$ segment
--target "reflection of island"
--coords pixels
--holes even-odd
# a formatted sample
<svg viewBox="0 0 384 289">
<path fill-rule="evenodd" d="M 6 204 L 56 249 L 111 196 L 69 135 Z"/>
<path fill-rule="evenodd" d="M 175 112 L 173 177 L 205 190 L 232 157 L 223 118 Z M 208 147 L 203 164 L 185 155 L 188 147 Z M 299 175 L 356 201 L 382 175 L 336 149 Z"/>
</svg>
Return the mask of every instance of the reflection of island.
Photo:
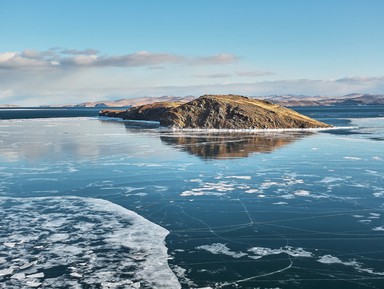
<svg viewBox="0 0 384 289">
<path fill-rule="evenodd" d="M 205 159 L 217 159 L 240 158 L 248 157 L 251 153 L 269 153 L 276 149 L 289 144 L 303 137 L 312 134 L 309 132 L 285 132 L 283 133 L 267 133 L 251 134 L 244 133 L 196 134 L 177 133 L 163 134 L 160 137 L 163 143 L 168 144 L 192 154 L 197 155 Z"/>
</svg>

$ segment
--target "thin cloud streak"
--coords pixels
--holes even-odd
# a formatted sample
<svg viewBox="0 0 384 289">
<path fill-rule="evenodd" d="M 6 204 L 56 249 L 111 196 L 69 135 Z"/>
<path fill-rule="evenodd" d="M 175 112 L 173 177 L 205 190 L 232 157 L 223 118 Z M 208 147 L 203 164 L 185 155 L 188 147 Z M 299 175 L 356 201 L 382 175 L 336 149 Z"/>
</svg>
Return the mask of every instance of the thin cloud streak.
<svg viewBox="0 0 384 289">
<path fill-rule="evenodd" d="M 193 75 L 193 77 L 200 78 L 228 78 L 234 76 L 231 74 L 220 73 L 216 74 L 203 74 Z"/>
<path fill-rule="evenodd" d="M 99 50 L 93 49 L 78 50 L 72 49 L 61 49 L 59 52 L 57 47 L 46 51 L 26 50 L 19 52 L 6 52 L 0 53 L 0 69 L 17 70 L 32 70 L 70 68 L 101 67 L 150 67 L 168 64 L 199 65 L 219 65 L 232 63 L 238 61 L 238 57 L 234 55 L 225 53 L 216 55 L 200 57 L 189 57 L 182 55 L 167 53 L 154 53 L 146 51 L 141 51 L 133 53 L 121 55 L 102 55 Z"/>
<path fill-rule="evenodd" d="M 275 73 L 267 71 L 243 71 L 241 72 L 236 72 L 236 75 L 244 77 L 257 77 L 271 75 L 275 75 Z"/>
</svg>

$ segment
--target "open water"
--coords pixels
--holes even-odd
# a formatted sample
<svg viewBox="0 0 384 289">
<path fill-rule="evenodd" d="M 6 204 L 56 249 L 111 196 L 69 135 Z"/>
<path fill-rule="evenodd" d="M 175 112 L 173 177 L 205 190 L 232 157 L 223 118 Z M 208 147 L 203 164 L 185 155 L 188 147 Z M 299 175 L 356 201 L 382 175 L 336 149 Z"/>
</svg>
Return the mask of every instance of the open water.
<svg viewBox="0 0 384 289">
<path fill-rule="evenodd" d="M 58 117 L 53 110 L 49 118 L 25 118 L 21 114 L 9 118 L 10 110 L 0 110 L 0 197 L 0 288 L 295 288 L 334 289 L 384 288 L 384 106 L 346 106 L 333 107 L 296 108 L 302 113 L 343 128 L 326 131 L 282 131 L 214 133 L 210 132 L 174 132 L 125 122 L 100 119 L 95 116 L 79 117 Z"/>
</svg>

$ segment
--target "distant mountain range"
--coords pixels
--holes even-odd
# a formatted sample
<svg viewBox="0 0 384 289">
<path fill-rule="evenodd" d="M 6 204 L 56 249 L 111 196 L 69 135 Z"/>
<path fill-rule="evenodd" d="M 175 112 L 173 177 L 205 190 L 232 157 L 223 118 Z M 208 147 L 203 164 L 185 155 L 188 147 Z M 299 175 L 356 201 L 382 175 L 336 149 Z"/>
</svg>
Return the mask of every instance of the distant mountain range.
<svg viewBox="0 0 384 289">
<path fill-rule="evenodd" d="M 263 97 L 263 99 L 285 106 L 322 106 L 345 105 L 384 105 L 384 95 L 363 94 L 355 93 L 337 97 L 321 96 L 290 95 L 278 95 Z"/>
<path fill-rule="evenodd" d="M 266 100 L 284 106 L 323 106 L 346 105 L 384 105 L 384 94 L 377 95 L 369 94 L 362 94 L 354 93 L 346 95 L 334 97 L 326 96 L 291 95 L 281 95 L 259 96 L 251 96 L 251 98 Z M 186 96 L 184 97 L 174 96 L 148 97 L 129 98 L 112 101 L 106 101 L 86 102 L 74 105 L 65 105 L 65 107 L 98 107 L 102 108 L 107 107 L 127 107 L 136 106 L 158 102 L 162 102 L 166 101 L 171 102 L 180 101 L 185 103 L 197 98 L 197 96 Z M 16 105 L 6 104 L 0 104 L 0 107 L 5 108 L 17 107 Z"/>
<path fill-rule="evenodd" d="M 176 101 L 186 102 L 190 101 L 196 98 L 195 96 L 177 97 L 178 96 L 163 96 L 159 97 L 148 97 L 134 98 L 122 99 L 114 101 L 107 101 L 87 102 L 76 105 L 78 107 L 123 107 L 138 106 L 146 104 L 150 104 L 156 102 L 178 102 Z"/>
<path fill-rule="evenodd" d="M 338 97 L 320 96 L 294 95 L 276 95 L 252 97 L 253 98 L 266 100 L 284 106 L 321 106 L 344 105 L 384 105 L 384 95 L 360 94 L 355 93 Z M 163 96 L 159 97 L 147 97 L 128 99 L 122 99 L 115 101 L 108 101 L 88 102 L 75 105 L 82 107 L 113 107 L 136 106 L 158 102 L 175 102 L 177 101 L 186 102 L 190 101 L 198 97 L 192 96 L 181 97 L 173 96 Z"/>
</svg>

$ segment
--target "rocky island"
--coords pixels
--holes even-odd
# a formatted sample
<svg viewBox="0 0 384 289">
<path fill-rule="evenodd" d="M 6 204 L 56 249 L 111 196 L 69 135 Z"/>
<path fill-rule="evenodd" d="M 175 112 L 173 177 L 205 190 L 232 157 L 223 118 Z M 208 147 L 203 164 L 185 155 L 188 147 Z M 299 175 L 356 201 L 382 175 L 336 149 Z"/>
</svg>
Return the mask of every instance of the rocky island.
<svg viewBox="0 0 384 289">
<path fill-rule="evenodd" d="M 158 121 L 162 127 L 168 127 L 176 129 L 285 129 L 308 128 L 327 128 L 331 126 L 303 115 L 295 111 L 267 101 L 254 99 L 238 95 L 204 95 L 196 99 L 188 102 L 160 102 L 133 107 L 125 111 L 111 110 L 108 109 L 100 111 L 99 116 L 116 117 L 126 120 Z"/>
</svg>

